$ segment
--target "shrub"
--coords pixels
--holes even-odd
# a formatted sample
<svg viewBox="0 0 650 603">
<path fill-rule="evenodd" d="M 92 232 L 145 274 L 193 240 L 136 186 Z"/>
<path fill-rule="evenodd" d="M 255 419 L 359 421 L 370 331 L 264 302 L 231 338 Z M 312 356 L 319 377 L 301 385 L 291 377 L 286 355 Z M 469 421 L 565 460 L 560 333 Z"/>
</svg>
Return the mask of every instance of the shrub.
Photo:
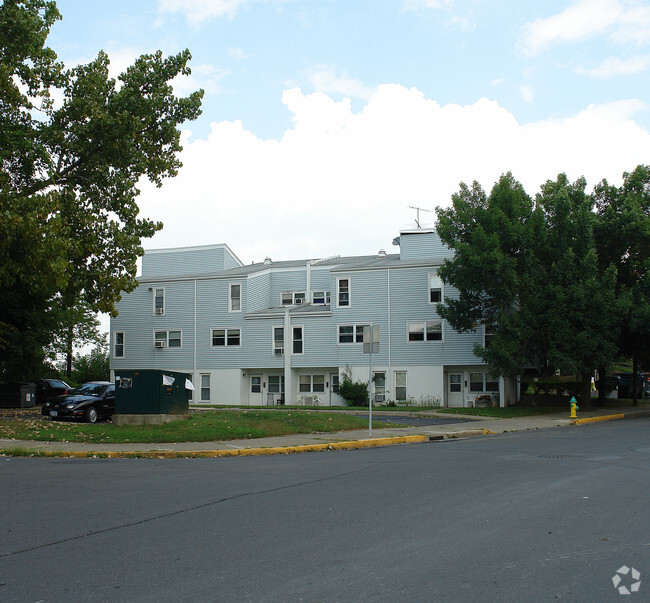
<svg viewBox="0 0 650 603">
<path fill-rule="evenodd" d="M 348 367 L 343 373 L 343 379 L 339 387 L 339 395 L 345 399 L 350 406 L 368 406 L 368 389 L 367 384 L 359 381 L 353 383 L 351 376 L 351 371 Z"/>
</svg>

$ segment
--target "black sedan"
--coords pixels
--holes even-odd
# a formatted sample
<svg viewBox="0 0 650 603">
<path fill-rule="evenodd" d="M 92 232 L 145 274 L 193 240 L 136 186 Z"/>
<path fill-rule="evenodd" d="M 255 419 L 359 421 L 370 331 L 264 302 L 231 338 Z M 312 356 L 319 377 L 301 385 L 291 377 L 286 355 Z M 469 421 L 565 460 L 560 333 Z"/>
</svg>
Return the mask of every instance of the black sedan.
<svg viewBox="0 0 650 603">
<path fill-rule="evenodd" d="M 42 413 L 49 416 L 53 419 L 63 419 L 84 420 L 90 423 L 95 423 L 98 419 L 111 417 L 114 413 L 115 403 L 115 386 L 113 382 L 99 381 L 85 383 L 73 390 L 69 394 L 58 397 L 44 404 Z"/>
</svg>

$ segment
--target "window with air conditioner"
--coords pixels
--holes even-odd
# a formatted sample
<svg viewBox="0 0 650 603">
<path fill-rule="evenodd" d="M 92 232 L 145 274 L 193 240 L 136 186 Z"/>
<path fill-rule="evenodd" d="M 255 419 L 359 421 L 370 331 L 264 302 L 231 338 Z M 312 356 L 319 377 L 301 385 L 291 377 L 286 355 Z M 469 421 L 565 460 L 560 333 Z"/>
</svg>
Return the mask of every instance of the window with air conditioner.
<svg viewBox="0 0 650 603">
<path fill-rule="evenodd" d="M 165 311 L 165 288 L 153 288 L 153 305 L 154 315 L 164 315 Z"/>
</svg>

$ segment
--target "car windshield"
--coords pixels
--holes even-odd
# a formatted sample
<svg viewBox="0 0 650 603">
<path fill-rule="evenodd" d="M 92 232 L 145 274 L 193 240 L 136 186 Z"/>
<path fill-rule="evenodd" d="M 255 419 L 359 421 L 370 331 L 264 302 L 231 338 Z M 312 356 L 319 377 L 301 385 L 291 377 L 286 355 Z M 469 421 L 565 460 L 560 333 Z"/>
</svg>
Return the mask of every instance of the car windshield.
<svg viewBox="0 0 650 603">
<path fill-rule="evenodd" d="M 74 390 L 74 394 L 88 395 L 95 396 L 100 396 L 107 385 L 102 384 L 92 383 L 85 383 Z"/>
</svg>

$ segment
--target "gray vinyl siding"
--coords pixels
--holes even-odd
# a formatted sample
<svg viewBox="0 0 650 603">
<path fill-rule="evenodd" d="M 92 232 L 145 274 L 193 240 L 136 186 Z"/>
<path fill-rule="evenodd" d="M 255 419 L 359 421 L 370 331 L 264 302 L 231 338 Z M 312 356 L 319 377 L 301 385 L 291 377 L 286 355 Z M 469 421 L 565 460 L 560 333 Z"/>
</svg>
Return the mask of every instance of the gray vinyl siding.
<svg viewBox="0 0 650 603">
<path fill-rule="evenodd" d="M 271 284 L 271 276 L 270 272 L 263 272 L 263 273 L 252 275 L 248 278 L 247 286 L 248 294 L 247 298 L 248 302 L 246 308 L 246 312 L 254 312 L 280 304 L 271 299 L 270 282 Z"/>
<path fill-rule="evenodd" d="M 241 266 L 240 262 L 226 249 L 222 246 L 208 247 L 146 251 L 142 259 L 142 275 L 146 277 L 188 275 L 214 273 L 227 269 Z"/>
<path fill-rule="evenodd" d="M 433 258 L 450 257 L 451 255 L 449 248 L 443 245 L 436 233 L 424 231 L 425 232 L 402 233 L 399 238 L 400 240 L 400 258 L 403 260 L 410 260 L 426 258 Z"/>
<path fill-rule="evenodd" d="M 328 268 L 323 268 L 311 267 L 311 291 L 318 291 L 322 290 L 326 291 L 330 291 L 331 287 L 331 276 L 330 272 Z"/>
<path fill-rule="evenodd" d="M 306 291 L 306 266 L 302 268 L 282 270 L 274 271 L 271 276 L 270 299 L 270 307 L 276 307 L 281 305 L 281 293 L 288 291 L 296 292 L 297 291 Z"/>
</svg>

